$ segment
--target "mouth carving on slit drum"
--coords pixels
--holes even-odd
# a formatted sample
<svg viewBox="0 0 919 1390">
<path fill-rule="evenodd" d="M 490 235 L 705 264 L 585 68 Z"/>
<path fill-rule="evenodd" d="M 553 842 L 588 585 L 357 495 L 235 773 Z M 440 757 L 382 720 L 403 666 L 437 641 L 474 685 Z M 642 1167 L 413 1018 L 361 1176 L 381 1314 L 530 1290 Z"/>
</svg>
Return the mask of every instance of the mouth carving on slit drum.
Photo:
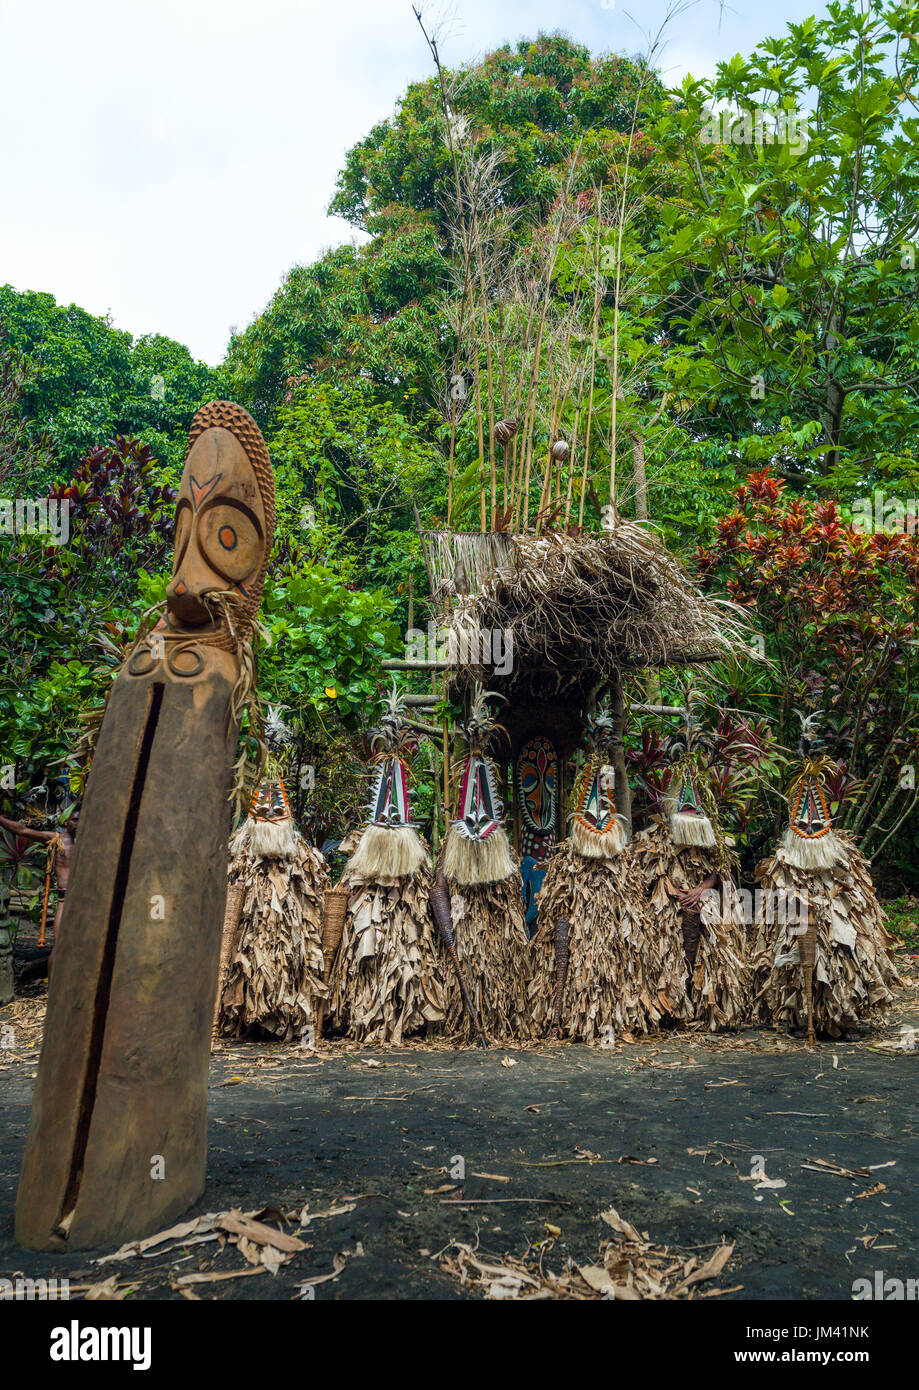
<svg viewBox="0 0 919 1390">
<path fill-rule="evenodd" d="M 98 975 L 87 1065 L 84 1077 L 69 1177 L 56 1232 L 66 1239 L 76 1206 L 98 1081 L 98 1073 L 109 1004 L 119 925 L 135 839 L 140 805 L 165 686 L 156 682 L 151 691 L 150 709 L 144 730 L 119 857 L 103 956 Z"/>
<path fill-rule="evenodd" d="M 176 555 L 164 611 L 151 630 L 142 630 L 113 682 L 93 757 L 50 984 L 45 1031 L 16 1206 L 16 1238 L 31 1249 L 90 1248 L 141 1238 L 180 1216 L 202 1193 L 205 1179 L 207 1077 L 224 908 L 236 748 L 241 712 L 248 703 L 255 730 L 253 633 L 274 527 L 274 486 L 267 450 L 252 417 L 230 402 L 214 402 L 199 411 L 192 424 L 176 512 Z"/>
</svg>

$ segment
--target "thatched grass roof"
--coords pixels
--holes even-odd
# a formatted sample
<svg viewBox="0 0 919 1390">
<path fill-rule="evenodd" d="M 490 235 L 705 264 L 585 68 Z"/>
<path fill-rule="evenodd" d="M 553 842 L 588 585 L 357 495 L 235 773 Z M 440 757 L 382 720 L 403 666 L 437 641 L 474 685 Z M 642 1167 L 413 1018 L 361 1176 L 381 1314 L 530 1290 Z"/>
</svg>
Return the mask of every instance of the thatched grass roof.
<svg viewBox="0 0 919 1390">
<path fill-rule="evenodd" d="M 513 673 L 496 683 L 505 692 L 523 686 L 563 692 L 566 688 L 602 684 L 616 671 L 713 661 L 735 652 L 749 654 L 744 615 L 734 604 L 702 596 L 680 564 L 646 527 L 625 520 L 612 530 L 599 532 L 528 534 L 429 532 L 424 536 L 437 604 L 455 643 L 460 684 L 478 675 L 494 685 L 496 680 L 480 657 L 484 633 L 499 630 L 513 633 Z"/>
</svg>

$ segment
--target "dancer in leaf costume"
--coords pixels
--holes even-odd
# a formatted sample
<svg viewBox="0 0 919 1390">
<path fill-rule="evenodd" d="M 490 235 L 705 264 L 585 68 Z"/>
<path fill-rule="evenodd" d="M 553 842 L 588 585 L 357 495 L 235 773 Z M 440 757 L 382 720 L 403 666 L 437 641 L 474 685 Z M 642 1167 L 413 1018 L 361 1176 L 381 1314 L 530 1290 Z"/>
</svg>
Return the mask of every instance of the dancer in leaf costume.
<svg viewBox="0 0 919 1390">
<path fill-rule="evenodd" d="M 633 851 L 645 878 L 659 944 L 659 953 L 668 980 L 672 979 L 675 955 L 682 953 L 685 986 L 673 1015 L 680 1020 L 702 1022 L 709 1031 L 737 1027 L 743 1020 L 749 1000 L 749 981 L 742 902 L 732 880 L 737 864 L 725 841 L 707 763 L 710 747 L 688 714 L 685 730 L 669 739 L 667 751 L 672 763 L 661 815 L 654 815 L 650 827 L 635 838 Z"/>
<path fill-rule="evenodd" d="M 859 1024 L 876 1022 L 890 1004 L 898 976 L 889 955 L 892 939 L 884 928 L 885 916 L 874 893 L 869 864 L 848 834 L 834 828 L 825 779 L 834 766 L 821 752 L 816 716 L 800 717 L 803 725 L 799 748 L 803 762 L 788 791 L 789 825 L 773 856 L 759 864 L 756 875 L 759 887 L 755 953 L 755 1008 L 762 1019 L 787 1026 L 812 1041 L 817 1031 L 831 1038 L 857 1039 Z"/>
<path fill-rule="evenodd" d="M 379 726 L 372 736 L 373 779 L 366 826 L 345 868 L 341 886 L 351 891 L 343 931 L 331 973 L 329 1013 L 330 1022 L 361 1042 L 398 1042 L 426 1026 L 442 1023 L 445 1013 L 443 970 L 437 951 L 427 902 L 433 882 L 430 854 L 411 818 L 406 760 L 408 735 L 402 703 L 394 686 Z"/>
<path fill-rule="evenodd" d="M 268 1036 L 277 1040 L 315 1040 L 316 1005 L 324 997 L 322 941 L 323 894 L 330 876 L 322 854 L 307 844 L 295 825 L 277 760 L 291 736 L 276 707 L 270 707 L 264 728 L 270 752 L 270 774 L 256 788 L 247 817 L 230 839 L 231 858 L 215 1031 L 226 1036 Z"/>
<path fill-rule="evenodd" d="M 461 774 L 458 818 L 449 826 L 438 870 L 438 885 L 444 892 L 435 894 L 431 904 L 436 914 L 446 902 L 457 956 L 482 1031 L 489 1040 L 506 1040 L 531 1034 L 526 995 L 530 956 L 526 929 L 521 877 L 502 822 L 503 807 L 496 794 L 493 768 L 486 749 L 496 726 L 487 705 L 489 694 L 476 684 L 469 717 L 462 729 L 469 749 Z M 467 1041 L 477 1040 L 479 1031 L 470 1013 L 454 969 L 447 976 L 447 1031 Z"/>
<path fill-rule="evenodd" d="M 627 829 L 616 811 L 612 760 L 613 722 L 603 713 L 588 722 L 588 759 L 574 787 L 570 834 L 549 861 L 539 896 L 539 927 L 531 947 L 534 954 L 533 976 L 529 989 L 534 1024 L 540 1033 L 549 1030 L 572 1039 L 610 1044 L 620 1033 L 646 1032 L 673 1008 L 682 986 L 677 972 L 668 982 L 649 955 L 654 945 L 654 924 L 641 875 L 633 855 L 626 850 Z"/>
</svg>

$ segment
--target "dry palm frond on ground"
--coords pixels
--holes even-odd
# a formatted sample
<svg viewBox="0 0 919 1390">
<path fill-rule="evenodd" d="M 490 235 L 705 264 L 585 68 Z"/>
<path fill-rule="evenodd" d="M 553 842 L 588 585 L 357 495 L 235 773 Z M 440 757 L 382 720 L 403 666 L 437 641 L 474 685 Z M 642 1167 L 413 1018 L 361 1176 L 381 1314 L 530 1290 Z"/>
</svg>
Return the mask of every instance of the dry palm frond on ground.
<svg viewBox="0 0 919 1390">
<path fill-rule="evenodd" d="M 640 1233 L 612 1207 L 599 1215 L 616 1233 L 614 1238 L 600 1242 L 596 1261 L 582 1264 L 570 1258 L 559 1262 L 557 1273 L 552 1270 L 553 1249 L 533 1246 L 522 1258 L 512 1256 L 488 1257 L 468 1244 L 458 1242 L 449 1247 L 440 1261 L 442 1269 L 462 1284 L 489 1299 L 535 1300 L 662 1300 L 691 1299 L 738 1291 L 738 1287 L 702 1290 L 699 1285 L 722 1274 L 734 1250 L 733 1244 L 720 1244 L 706 1260 L 694 1254 L 685 1254 L 650 1241 L 648 1233 Z"/>
</svg>

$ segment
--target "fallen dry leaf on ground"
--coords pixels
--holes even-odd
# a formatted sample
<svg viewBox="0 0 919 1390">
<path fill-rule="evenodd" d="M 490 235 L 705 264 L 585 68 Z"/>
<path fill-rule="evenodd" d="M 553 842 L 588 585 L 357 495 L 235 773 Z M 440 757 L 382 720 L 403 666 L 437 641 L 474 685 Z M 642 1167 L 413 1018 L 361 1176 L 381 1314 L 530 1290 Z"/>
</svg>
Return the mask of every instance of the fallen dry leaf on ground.
<svg viewBox="0 0 919 1390">
<path fill-rule="evenodd" d="M 599 1242 L 599 1261 L 580 1264 L 569 1258 L 558 1275 L 548 1268 L 551 1255 L 551 1243 L 531 1248 L 524 1257 L 506 1255 L 496 1258 L 480 1254 L 477 1247 L 456 1241 L 443 1253 L 441 1268 L 465 1287 L 481 1292 L 486 1299 L 541 1300 L 584 1300 L 598 1299 L 623 1301 L 695 1298 L 698 1284 L 716 1278 L 724 1270 L 734 1250 L 733 1244 L 719 1246 L 706 1262 L 653 1243 L 611 1207 L 599 1216 L 623 1238 Z M 735 1285 L 729 1290 L 712 1288 L 699 1296 L 716 1296 L 722 1293 L 739 1291 L 743 1286 Z"/>
</svg>

